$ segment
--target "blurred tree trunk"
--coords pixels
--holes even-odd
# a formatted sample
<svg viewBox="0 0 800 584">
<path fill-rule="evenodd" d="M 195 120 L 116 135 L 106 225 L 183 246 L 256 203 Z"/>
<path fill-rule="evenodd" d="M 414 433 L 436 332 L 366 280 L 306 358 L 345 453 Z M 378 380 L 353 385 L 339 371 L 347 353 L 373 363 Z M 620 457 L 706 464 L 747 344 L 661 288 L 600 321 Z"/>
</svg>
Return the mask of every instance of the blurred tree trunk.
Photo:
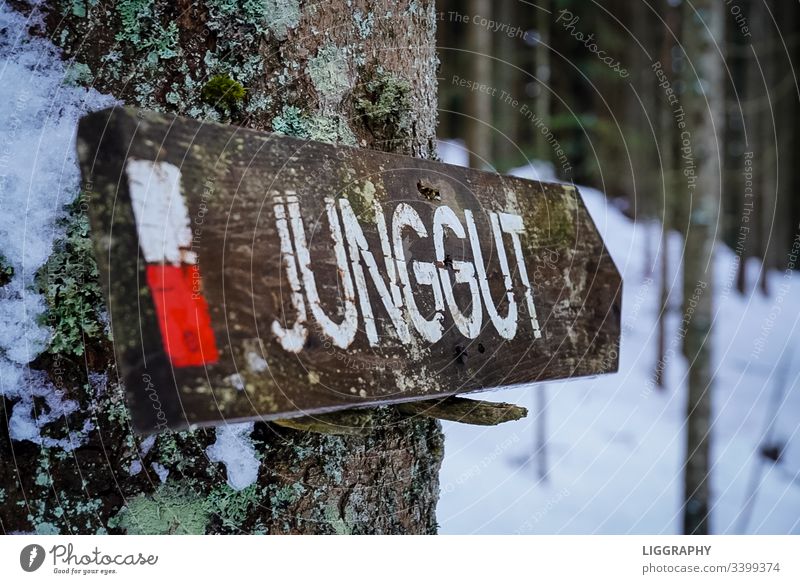
<svg viewBox="0 0 800 584">
<path fill-rule="evenodd" d="M 729 22 L 730 40 L 728 45 L 732 50 L 732 54 L 728 59 L 733 78 L 733 86 L 727 89 L 727 117 L 725 145 L 728 156 L 726 166 L 726 189 L 729 202 L 731 222 L 729 239 L 739 258 L 736 277 L 736 286 L 738 293 L 744 295 L 748 285 L 748 259 L 753 253 L 753 240 L 758 234 L 751 207 L 753 196 L 746 193 L 743 177 L 744 167 L 744 156 L 756 148 L 757 138 L 756 125 L 752 123 L 755 119 L 755 114 L 747 102 L 759 88 L 755 84 L 756 72 L 752 65 L 752 40 L 743 36 L 734 22 Z M 752 17 L 754 0 L 743 0 L 742 9 L 748 20 Z M 757 184 L 759 174 L 752 176 L 752 184 Z"/>
<path fill-rule="evenodd" d="M 655 146 L 659 124 L 659 111 L 656 100 L 656 84 L 653 73 L 648 66 L 650 61 L 648 55 L 653 55 L 657 48 L 653 40 L 656 36 L 655 24 L 657 20 L 647 5 L 641 2 L 635 2 L 630 5 L 630 25 L 637 42 L 632 43 L 632 86 L 636 89 L 628 92 L 628 104 L 623 114 L 630 139 L 628 144 L 631 168 L 618 171 L 631 174 L 631 186 L 628 191 L 633 198 L 632 204 L 635 216 L 644 228 L 643 267 L 643 278 L 649 278 L 654 272 L 654 241 L 658 235 L 650 234 L 658 216 L 656 197 L 659 173 L 656 167 L 657 156 Z"/>
<path fill-rule="evenodd" d="M 547 437 L 547 384 L 541 384 L 533 389 L 536 401 L 535 438 L 535 448 L 534 452 L 537 474 L 541 481 L 546 481 L 548 476 Z"/>
<path fill-rule="evenodd" d="M 491 168 L 493 161 L 492 143 L 493 131 L 492 101 L 496 98 L 486 91 L 473 91 L 469 92 L 467 106 L 468 116 L 465 120 L 467 125 L 466 142 L 469 153 L 469 163 L 472 168 L 484 169 Z M 488 28 L 473 21 L 468 27 L 467 43 L 469 51 L 469 75 L 472 82 L 492 87 L 492 34 Z M 492 18 L 492 0 L 469 0 L 469 15 L 473 20 L 477 17 Z"/>
<path fill-rule="evenodd" d="M 697 185 L 686 194 L 692 199 L 686 238 L 684 262 L 683 303 L 684 320 L 688 320 L 684 341 L 684 352 L 688 361 L 687 444 L 685 470 L 684 517 L 684 534 L 704 534 L 709 532 L 709 453 L 712 377 L 712 348 L 714 235 L 717 229 L 721 184 L 721 169 L 719 165 L 719 142 L 715 132 L 723 121 L 724 98 L 722 80 L 724 68 L 717 43 L 722 47 L 725 4 L 714 0 L 698 0 L 683 4 L 682 40 L 687 56 L 686 80 L 685 107 L 687 114 L 687 129 L 691 132 Z"/>
<path fill-rule="evenodd" d="M 520 118 L 517 110 L 500 98 L 502 90 L 515 99 L 519 99 L 517 92 L 517 81 L 519 77 L 518 65 L 519 59 L 517 53 L 520 40 L 516 37 L 499 32 L 494 37 L 495 43 L 493 67 L 495 74 L 495 86 L 497 90 L 495 99 L 496 109 L 494 117 L 497 131 L 494 135 L 495 140 L 494 153 L 495 166 L 499 172 L 505 172 L 515 166 L 520 157 Z M 494 4 L 496 21 L 515 27 L 519 20 L 516 11 L 518 4 L 517 0 L 508 0 Z"/>
<path fill-rule="evenodd" d="M 71 451 L 10 440 L 5 416 L 0 416 L 0 529 L 7 532 L 86 533 L 435 533 L 443 439 L 439 423 L 426 418 L 405 418 L 392 409 L 375 410 L 375 431 L 367 437 L 311 434 L 257 422 L 251 437 L 260 466 L 256 483 L 238 492 L 226 484 L 226 468 L 209 460 L 205 449 L 215 441 L 215 429 L 160 434 L 153 444 L 131 433 L 109 341 L 86 347 L 83 358 L 64 356 L 57 362 L 69 396 L 80 403 L 81 410 L 43 429 L 56 438 L 88 421 L 92 427 L 81 446 Z M 160 0 L 143 3 L 119 2 L 81 3 L 81 11 L 52 1 L 45 18 L 47 35 L 62 44 L 66 57 L 88 66 L 95 87 L 133 105 L 334 142 L 344 142 L 427 157 L 433 155 L 436 112 L 435 12 L 432 0 L 416 1 L 413 9 L 399 10 L 394 0 L 333 0 L 323 3 L 271 3 L 272 10 L 230 9 L 221 4 Z M 247 88 L 245 99 L 222 107 L 217 100 L 203 100 L 203 89 L 212 76 L 222 76 Z M 35 365 L 53 375 L 53 358 L 44 357 Z M 108 373 L 108 385 L 100 391 L 94 381 L 101 372 Z M 387 110 L 358 107 L 367 100 Z"/>
<path fill-rule="evenodd" d="M 777 263 L 775 259 L 777 244 L 775 233 L 778 174 L 776 167 L 777 157 L 777 139 L 775 125 L 775 118 L 779 98 L 776 94 L 776 79 L 775 62 L 779 57 L 778 47 L 780 43 L 775 34 L 762 34 L 758 40 L 757 55 L 759 60 L 753 65 L 759 69 L 758 75 L 759 91 L 761 105 L 758 109 L 756 130 L 759 134 L 760 147 L 758 157 L 759 162 L 757 171 L 761 176 L 760 202 L 758 210 L 760 250 L 762 265 L 759 280 L 759 287 L 764 297 L 769 295 L 768 273 Z M 756 30 L 766 31 L 772 29 L 772 22 L 767 12 L 768 8 L 761 2 L 756 2 L 754 6 L 756 19 L 754 25 L 760 26 Z"/>
<path fill-rule="evenodd" d="M 659 107 L 659 146 L 661 154 L 662 181 L 664 196 L 661 211 L 661 230 L 659 290 L 659 310 L 657 326 L 657 355 L 655 371 L 655 385 L 662 389 L 666 387 L 666 353 L 667 337 L 666 322 L 669 311 L 670 284 L 669 279 L 669 234 L 672 223 L 672 212 L 673 202 L 678 187 L 676 161 L 677 144 L 676 139 L 677 134 L 672 108 L 664 95 Z M 660 59 L 663 69 L 674 89 L 675 83 L 672 52 L 675 45 L 673 34 L 678 34 L 679 9 L 667 4 L 664 8 L 663 18 L 665 23 L 662 29 Z"/>
<path fill-rule="evenodd" d="M 538 4 L 539 8 L 536 12 L 536 27 L 539 37 L 536 47 L 536 71 L 535 76 L 539 84 L 536 96 L 535 110 L 540 119 L 544 120 L 547 125 L 551 125 L 551 97 L 552 87 L 550 81 L 550 29 L 554 15 L 548 11 L 552 8 L 550 0 L 540 0 Z M 534 135 L 536 156 L 542 160 L 549 160 L 554 156 L 545 134 L 540 131 L 536 130 Z"/>
</svg>

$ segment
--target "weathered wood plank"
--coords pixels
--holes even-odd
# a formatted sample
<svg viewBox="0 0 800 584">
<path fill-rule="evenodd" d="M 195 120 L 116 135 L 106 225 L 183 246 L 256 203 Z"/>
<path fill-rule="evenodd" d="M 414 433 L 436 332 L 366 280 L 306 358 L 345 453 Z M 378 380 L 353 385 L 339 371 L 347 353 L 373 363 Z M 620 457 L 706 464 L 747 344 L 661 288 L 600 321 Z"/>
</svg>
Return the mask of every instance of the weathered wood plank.
<svg viewBox="0 0 800 584">
<path fill-rule="evenodd" d="M 368 150 L 337 146 L 121 108 L 89 115 L 79 124 L 78 147 L 86 190 L 91 198 L 92 235 L 108 299 L 117 354 L 136 428 L 144 432 L 246 419 L 272 420 L 358 407 L 440 397 L 489 388 L 617 371 L 620 324 L 621 280 L 575 187 L 541 183 Z"/>
<path fill-rule="evenodd" d="M 511 421 L 515 421 L 527 416 L 528 412 L 526 408 L 507 403 L 499 403 L 455 397 L 450 397 L 442 399 L 403 403 L 396 406 L 406 415 L 419 415 L 456 422 L 475 425 L 492 426 Z"/>
</svg>

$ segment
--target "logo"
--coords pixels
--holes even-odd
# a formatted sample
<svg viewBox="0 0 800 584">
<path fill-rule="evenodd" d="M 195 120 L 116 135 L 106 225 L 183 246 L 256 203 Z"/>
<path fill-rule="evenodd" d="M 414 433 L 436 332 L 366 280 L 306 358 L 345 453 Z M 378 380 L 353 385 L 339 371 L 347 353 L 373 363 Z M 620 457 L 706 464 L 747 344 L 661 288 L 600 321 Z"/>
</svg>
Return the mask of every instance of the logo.
<svg viewBox="0 0 800 584">
<path fill-rule="evenodd" d="M 30 544 L 23 548 L 20 554 L 20 564 L 23 570 L 27 572 L 33 572 L 39 569 L 42 565 L 45 559 L 46 554 L 44 548 L 37 544 Z"/>
</svg>

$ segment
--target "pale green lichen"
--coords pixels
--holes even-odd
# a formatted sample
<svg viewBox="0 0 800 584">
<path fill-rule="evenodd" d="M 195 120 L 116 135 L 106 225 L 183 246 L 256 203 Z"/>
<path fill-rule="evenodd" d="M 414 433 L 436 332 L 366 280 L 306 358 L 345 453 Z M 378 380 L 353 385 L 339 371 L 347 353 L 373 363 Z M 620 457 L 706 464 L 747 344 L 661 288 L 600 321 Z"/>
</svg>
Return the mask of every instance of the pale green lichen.
<svg viewBox="0 0 800 584">
<path fill-rule="evenodd" d="M 89 235 L 89 222 L 85 212 L 85 201 L 80 197 L 67 207 L 68 213 L 63 222 L 66 228 L 65 238 L 57 242 L 47 262 L 37 273 L 37 282 L 46 302 L 47 310 L 42 316 L 42 322 L 52 326 L 53 332 L 48 348 L 50 354 L 82 356 L 88 345 L 102 343 L 107 337 L 103 321 L 105 312 L 104 295 L 99 284 L 99 274 Z"/>
<path fill-rule="evenodd" d="M 178 27 L 176 21 L 171 21 L 165 26 L 161 21 L 161 16 L 155 13 L 153 0 L 123 0 L 116 6 L 121 22 L 121 26 L 115 37 L 116 41 L 129 44 L 146 53 L 145 62 L 149 67 L 157 67 L 159 60 L 171 59 L 179 55 L 178 40 Z"/>
<path fill-rule="evenodd" d="M 205 498 L 204 507 L 209 514 L 219 517 L 223 525 L 230 529 L 238 529 L 246 519 L 252 506 L 258 504 L 263 498 L 262 490 L 255 484 L 249 486 L 237 492 L 226 484 L 215 489 Z"/>
<path fill-rule="evenodd" d="M 280 114 L 272 119 L 272 128 L 274 132 L 286 135 L 306 139 L 310 139 L 330 143 L 340 143 L 350 145 L 356 145 L 356 138 L 344 119 L 340 116 L 308 115 L 295 106 L 284 106 Z"/>
<path fill-rule="evenodd" d="M 350 184 L 344 193 L 358 219 L 363 222 L 373 222 L 375 219 L 374 204 L 376 192 L 376 188 L 374 183 L 368 179 L 362 182 L 355 182 Z"/>
<path fill-rule="evenodd" d="M 411 98 L 411 84 L 406 80 L 394 74 L 378 70 L 363 87 L 361 93 L 355 102 L 355 109 L 362 117 L 364 124 L 378 140 L 390 142 L 407 140 L 411 135 L 413 120 Z"/>
<path fill-rule="evenodd" d="M 307 72 L 323 106 L 339 103 L 351 86 L 351 80 L 348 66 L 347 51 L 332 44 L 326 44 L 319 49 L 316 56 L 310 59 L 307 66 Z"/>
<path fill-rule="evenodd" d="M 94 77 L 89 66 L 83 63 L 77 62 L 73 62 L 67 66 L 64 78 L 65 83 L 73 85 L 82 85 L 91 86 L 94 80 Z"/>
<path fill-rule="evenodd" d="M 121 26 L 115 37 L 117 41 L 128 42 L 136 44 L 142 42 L 142 33 L 148 21 L 153 18 L 153 0 L 122 0 L 117 4 L 116 8 L 121 20 Z"/>
<path fill-rule="evenodd" d="M 43 522 L 35 525 L 35 533 L 38 535 L 60 535 L 61 533 L 59 528 L 53 524 L 49 522 Z"/>
<path fill-rule="evenodd" d="M 374 24 L 374 13 L 370 11 L 366 16 L 360 9 L 356 9 L 354 13 L 354 21 L 360 37 L 364 39 L 368 38 L 372 32 Z"/>
<path fill-rule="evenodd" d="M 277 40 L 285 40 L 288 34 L 288 30 L 295 27 L 299 24 L 301 15 L 299 0 L 264 0 L 264 14 L 266 18 L 266 26 Z"/>
<path fill-rule="evenodd" d="M 334 505 L 330 505 L 325 508 L 325 518 L 333 530 L 336 535 L 352 535 L 353 531 L 352 526 L 341 515 L 338 509 Z"/>
<path fill-rule="evenodd" d="M 61 12 L 64 14 L 70 14 L 80 18 L 85 18 L 90 9 L 98 5 L 99 0 L 63 0 L 60 4 Z"/>
<path fill-rule="evenodd" d="M 239 530 L 250 515 L 254 506 L 259 505 L 268 499 L 267 492 L 268 488 L 252 485 L 240 491 L 236 491 L 227 485 L 218 486 L 205 497 L 191 488 L 191 482 L 169 483 L 160 486 L 152 495 L 140 495 L 131 500 L 109 523 L 109 527 L 122 529 L 129 534 L 205 534 L 217 517 L 222 528 L 232 531 Z M 299 486 L 300 492 L 289 486 L 280 490 L 272 504 L 276 509 L 291 501 L 296 501 L 303 488 Z"/>
<path fill-rule="evenodd" d="M 136 535 L 163 534 L 204 534 L 210 516 L 202 499 L 190 491 L 173 484 L 163 484 L 151 495 L 139 495 L 131 500 L 116 516 L 109 520 L 109 527 L 123 529 L 126 533 Z"/>
</svg>

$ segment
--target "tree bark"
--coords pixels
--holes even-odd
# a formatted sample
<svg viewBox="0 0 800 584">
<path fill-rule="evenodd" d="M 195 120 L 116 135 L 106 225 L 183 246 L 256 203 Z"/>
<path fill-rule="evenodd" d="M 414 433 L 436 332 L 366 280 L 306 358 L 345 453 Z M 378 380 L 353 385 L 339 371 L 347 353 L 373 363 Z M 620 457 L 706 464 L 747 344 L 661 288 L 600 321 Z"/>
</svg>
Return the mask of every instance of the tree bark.
<svg viewBox="0 0 800 584">
<path fill-rule="evenodd" d="M 225 467 L 209 460 L 205 449 L 215 441 L 215 429 L 159 434 L 153 446 L 132 434 L 115 370 L 110 340 L 87 343 L 83 359 L 45 355 L 32 365 L 52 375 L 55 361 L 65 373 L 66 390 L 82 407 L 66 421 L 73 428 L 90 418 L 94 426 L 81 447 L 69 451 L 10 440 L 5 416 L 0 417 L 0 460 L 17 462 L 0 466 L 0 529 L 6 532 L 101 533 L 435 533 L 439 469 L 444 451 L 440 423 L 425 417 L 405 415 L 390 407 L 375 411 L 375 431 L 368 436 L 332 436 L 299 431 L 257 422 L 251 437 L 260 463 L 257 482 L 239 491 L 226 484 Z M 65 57 L 88 66 L 95 87 L 131 105 L 316 139 L 382 149 L 427 158 L 434 154 L 436 113 L 435 13 L 433 0 L 400 5 L 392 0 L 333 0 L 322 3 L 301 3 L 296 0 L 245 1 L 234 8 L 217 0 L 87 2 L 80 11 L 65 3 L 51 2 L 45 13 L 46 34 L 61 45 Z M 99 394 L 85 390 L 85 383 L 96 373 L 108 374 L 107 387 Z M 46 430 L 55 435 L 66 433 L 66 423 L 54 423 Z M 221 88 L 245 88 L 240 96 Z M 170 471 L 162 483 L 155 470 Z"/>
<path fill-rule="evenodd" d="M 488 91 L 470 91 L 467 100 L 468 117 L 465 121 L 467 125 L 466 144 L 469 154 L 469 163 L 472 168 L 491 169 L 493 161 L 492 144 L 493 134 L 492 97 Z M 467 39 L 469 50 L 470 75 L 474 83 L 491 86 L 492 80 L 492 34 L 486 26 L 481 26 L 476 22 L 469 24 Z M 469 0 L 469 14 L 471 18 L 482 17 L 491 19 L 492 2 L 488 0 Z"/>
<path fill-rule="evenodd" d="M 659 287 L 659 311 L 657 323 L 657 352 L 654 378 L 656 386 L 662 390 L 666 387 L 667 318 L 669 313 L 670 284 L 669 279 L 669 236 L 673 217 L 672 208 L 677 189 L 676 178 L 678 171 L 676 167 L 676 132 L 672 108 L 666 100 L 657 109 L 659 116 L 659 138 L 661 154 L 662 180 L 664 196 L 661 212 L 661 231 Z M 660 50 L 660 61 L 672 84 L 674 74 L 672 53 L 675 43 L 672 35 L 678 33 L 677 29 L 679 13 L 677 8 L 668 5 L 663 8 L 665 21 L 662 32 L 662 42 Z"/>
<path fill-rule="evenodd" d="M 536 112 L 540 119 L 546 120 L 545 124 L 550 124 L 551 112 L 551 91 L 553 91 L 550 74 L 550 54 L 551 48 L 550 29 L 553 16 L 550 11 L 552 7 L 550 0 L 543 0 L 538 3 L 539 8 L 535 11 L 536 27 L 539 37 L 535 50 L 536 69 L 535 78 L 539 84 L 535 102 Z M 542 160 L 550 160 L 554 157 L 545 135 L 540 131 L 535 131 L 534 142 L 536 156 Z"/>
<path fill-rule="evenodd" d="M 687 114 L 687 129 L 691 132 L 696 174 L 696 185 L 687 184 L 691 203 L 684 259 L 683 309 L 685 331 L 684 352 L 688 361 L 687 448 L 685 469 L 684 532 L 688 534 L 704 534 L 709 532 L 709 455 L 712 375 L 711 328 L 713 317 L 713 285 L 714 235 L 718 226 L 718 210 L 721 186 L 721 171 L 716 132 L 723 120 L 722 58 L 717 44 L 722 45 L 724 4 L 711 0 L 699 0 L 691 4 L 684 4 L 682 35 L 687 56 L 685 106 Z"/>
<path fill-rule="evenodd" d="M 505 172 L 517 165 L 522 157 L 519 135 L 519 125 L 518 112 L 500 98 L 502 90 L 515 98 L 519 95 L 517 91 L 519 72 L 516 68 L 519 62 L 518 53 L 519 38 L 498 32 L 494 36 L 494 54 L 498 59 L 493 62 L 497 111 L 494 117 L 497 130 L 494 134 L 494 163 L 498 171 Z M 518 1 L 505 1 L 494 4 L 496 22 L 515 26 L 519 19 L 517 13 Z"/>
</svg>

